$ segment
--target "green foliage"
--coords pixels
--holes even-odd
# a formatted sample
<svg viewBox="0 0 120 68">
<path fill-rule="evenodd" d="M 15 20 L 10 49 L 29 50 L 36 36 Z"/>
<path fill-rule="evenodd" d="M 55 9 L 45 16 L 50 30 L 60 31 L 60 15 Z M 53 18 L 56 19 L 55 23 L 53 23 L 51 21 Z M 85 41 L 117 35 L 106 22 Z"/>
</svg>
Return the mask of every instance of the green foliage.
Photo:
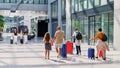
<svg viewBox="0 0 120 68">
<path fill-rule="evenodd" d="M 78 28 L 79 31 L 80 29 L 80 25 L 79 21 L 74 21 L 73 24 L 74 29 L 77 28 Z"/>
<path fill-rule="evenodd" d="M 4 24 L 5 20 L 4 22 L 4 16 L 0 15 L 0 30 L 4 28 Z"/>
</svg>

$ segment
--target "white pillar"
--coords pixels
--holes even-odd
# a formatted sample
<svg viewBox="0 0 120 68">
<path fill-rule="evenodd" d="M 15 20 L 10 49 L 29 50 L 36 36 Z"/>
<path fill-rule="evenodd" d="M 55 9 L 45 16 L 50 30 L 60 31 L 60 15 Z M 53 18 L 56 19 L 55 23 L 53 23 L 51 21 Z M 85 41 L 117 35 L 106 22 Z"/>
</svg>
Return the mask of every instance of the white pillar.
<svg viewBox="0 0 120 68">
<path fill-rule="evenodd" d="M 116 50 L 120 50 L 120 6 L 119 8 L 120 4 L 120 0 L 114 0 L 114 47 Z"/>
<path fill-rule="evenodd" d="M 58 25 L 62 27 L 61 16 L 61 0 L 58 0 L 58 8 L 59 6 L 58 11 Z"/>
<path fill-rule="evenodd" d="M 68 40 L 71 36 L 71 19 L 70 6 L 70 0 L 66 0 L 66 39 Z"/>
</svg>

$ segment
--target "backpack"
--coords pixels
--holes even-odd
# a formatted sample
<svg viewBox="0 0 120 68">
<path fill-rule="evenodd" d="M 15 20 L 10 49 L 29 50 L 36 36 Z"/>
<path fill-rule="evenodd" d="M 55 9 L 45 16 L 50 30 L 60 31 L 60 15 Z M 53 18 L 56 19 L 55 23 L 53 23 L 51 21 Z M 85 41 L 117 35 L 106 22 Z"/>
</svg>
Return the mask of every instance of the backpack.
<svg viewBox="0 0 120 68">
<path fill-rule="evenodd" d="M 82 34 L 80 32 L 76 32 L 77 34 L 76 33 L 76 38 L 77 40 L 81 40 L 82 38 Z"/>
<path fill-rule="evenodd" d="M 107 37 L 106 34 L 103 34 L 102 38 L 100 39 L 104 42 L 107 41 Z"/>
</svg>

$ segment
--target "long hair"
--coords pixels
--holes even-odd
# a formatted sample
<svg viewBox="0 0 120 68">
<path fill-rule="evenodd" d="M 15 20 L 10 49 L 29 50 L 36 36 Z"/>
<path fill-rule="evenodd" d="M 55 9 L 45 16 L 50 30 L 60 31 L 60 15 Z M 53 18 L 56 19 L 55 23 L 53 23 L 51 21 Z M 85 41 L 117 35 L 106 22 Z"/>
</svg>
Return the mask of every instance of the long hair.
<svg viewBox="0 0 120 68">
<path fill-rule="evenodd" d="M 50 35 L 47 31 L 45 34 L 45 41 L 48 42 L 49 42 L 50 38 Z"/>
</svg>

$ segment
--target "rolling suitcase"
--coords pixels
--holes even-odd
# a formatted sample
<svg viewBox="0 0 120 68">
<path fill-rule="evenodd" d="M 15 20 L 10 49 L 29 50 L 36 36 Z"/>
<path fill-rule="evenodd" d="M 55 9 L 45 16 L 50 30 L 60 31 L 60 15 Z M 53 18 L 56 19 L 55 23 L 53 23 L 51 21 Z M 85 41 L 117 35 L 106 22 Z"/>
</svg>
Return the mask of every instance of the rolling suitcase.
<svg viewBox="0 0 120 68">
<path fill-rule="evenodd" d="M 94 48 L 88 48 L 88 58 L 93 59 L 95 59 L 95 54 L 94 56 L 95 51 Z"/>
<path fill-rule="evenodd" d="M 103 51 L 101 49 L 99 52 L 99 57 L 103 57 Z"/>
<path fill-rule="evenodd" d="M 13 39 L 10 39 L 10 44 L 13 44 Z"/>
<path fill-rule="evenodd" d="M 20 43 L 23 44 L 23 39 L 20 39 Z"/>
<path fill-rule="evenodd" d="M 73 43 L 69 41 L 66 42 L 67 50 L 68 55 L 69 54 L 73 54 Z"/>
<path fill-rule="evenodd" d="M 62 46 L 61 53 L 61 57 L 66 58 L 67 56 L 66 44 L 63 44 Z"/>
</svg>

